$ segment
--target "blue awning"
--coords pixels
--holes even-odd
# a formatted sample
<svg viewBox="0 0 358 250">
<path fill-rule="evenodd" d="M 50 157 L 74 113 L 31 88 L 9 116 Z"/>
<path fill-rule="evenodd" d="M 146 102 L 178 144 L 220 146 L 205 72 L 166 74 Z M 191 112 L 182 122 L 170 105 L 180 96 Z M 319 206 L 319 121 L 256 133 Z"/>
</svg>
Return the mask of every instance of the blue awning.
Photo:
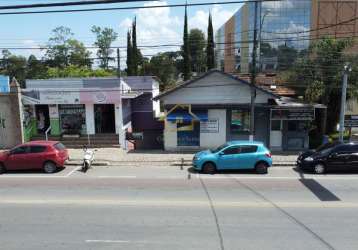
<svg viewBox="0 0 358 250">
<path fill-rule="evenodd" d="M 207 111 L 192 111 L 193 115 L 194 113 L 196 117 L 192 116 L 188 111 L 173 111 L 166 117 L 167 121 L 175 122 L 178 121 L 189 122 L 193 120 L 200 121 L 207 121 L 208 119 L 208 115 Z"/>
</svg>

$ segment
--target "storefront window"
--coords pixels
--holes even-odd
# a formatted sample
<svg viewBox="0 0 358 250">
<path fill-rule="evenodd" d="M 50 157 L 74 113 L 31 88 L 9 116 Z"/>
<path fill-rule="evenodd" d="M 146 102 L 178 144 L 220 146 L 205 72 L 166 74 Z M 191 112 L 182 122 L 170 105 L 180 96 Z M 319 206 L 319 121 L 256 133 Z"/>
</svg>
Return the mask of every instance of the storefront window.
<svg viewBox="0 0 358 250">
<path fill-rule="evenodd" d="M 85 124 L 86 124 L 85 117 L 85 105 L 59 105 L 60 123 L 62 133 L 69 134 L 80 134 L 84 132 L 86 127 Z"/>
<path fill-rule="evenodd" d="M 241 109 L 235 109 L 237 110 L 232 110 L 231 115 L 231 121 L 230 128 L 232 133 L 247 132 L 249 132 L 250 126 L 250 115 L 249 110 Z"/>
<path fill-rule="evenodd" d="M 288 121 L 288 131 L 295 132 L 305 132 L 306 130 L 307 125 L 305 121 Z"/>
</svg>

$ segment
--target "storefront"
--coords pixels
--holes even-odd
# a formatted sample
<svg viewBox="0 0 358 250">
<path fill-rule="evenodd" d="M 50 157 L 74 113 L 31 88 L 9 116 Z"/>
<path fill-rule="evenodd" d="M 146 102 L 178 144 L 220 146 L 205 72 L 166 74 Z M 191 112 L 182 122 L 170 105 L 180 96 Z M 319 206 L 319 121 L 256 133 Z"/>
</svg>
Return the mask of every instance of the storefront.
<svg viewBox="0 0 358 250">
<path fill-rule="evenodd" d="M 156 97 L 155 100 L 161 100 L 165 108 L 164 146 L 166 150 L 193 150 L 214 148 L 228 141 L 237 140 L 249 140 L 250 136 L 251 106 L 251 87 L 249 83 L 236 77 L 217 70 L 212 70 L 201 77 L 187 82 Z M 254 139 L 260 141 L 273 150 L 302 150 L 308 148 L 309 144 L 308 134 L 311 122 L 315 119 L 315 110 L 322 107 L 299 102 L 295 100 L 281 97 L 265 89 L 255 87 Z"/>
<path fill-rule="evenodd" d="M 117 79 L 106 79 L 94 78 L 96 79 L 59 80 L 55 79 L 45 80 L 28 80 L 26 89 L 22 90 L 22 97 L 23 103 L 27 108 L 32 111 L 29 119 L 35 121 L 31 124 L 37 128 L 33 130 L 33 135 L 42 134 L 49 130 L 51 135 L 57 136 L 64 135 L 80 135 L 111 134 L 120 135 L 124 145 L 124 136 L 125 132 L 131 125 L 131 121 L 122 115 L 130 112 L 131 105 L 121 105 L 134 97 L 140 96 L 141 92 L 132 91 L 124 82 Z M 55 87 L 61 83 L 61 88 Z"/>
</svg>

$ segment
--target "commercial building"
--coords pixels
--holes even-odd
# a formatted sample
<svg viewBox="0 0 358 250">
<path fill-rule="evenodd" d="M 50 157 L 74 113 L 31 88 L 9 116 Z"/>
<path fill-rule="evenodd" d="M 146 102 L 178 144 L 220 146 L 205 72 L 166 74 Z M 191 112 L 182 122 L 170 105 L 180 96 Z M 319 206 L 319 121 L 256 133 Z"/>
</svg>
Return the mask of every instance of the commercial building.
<svg viewBox="0 0 358 250">
<path fill-rule="evenodd" d="M 258 43 L 257 64 L 262 72 L 273 72 L 277 70 L 284 70 L 293 63 L 295 58 L 299 53 L 308 48 L 310 43 L 315 40 L 325 36 L 337 38 L 354 37 L 358 36 L 358 20 L 354 17 L 358 16 L 358 0 L 286 0 L 270 2 L 264 1 L 258 3 L 258 21 L 257 19 Z M 229 73 L 235 72 L 244 73 L 249 73 L 251 67 L 252 59 L 255 10 L 255 2 L 250 2 L 245 4 L 216 32 L 216 49 L 217 67 L 222 70 Z M 354 46 L 351 50 L 358 51 L 358 46 Z"/>
<path fill-rule="evenodd" d="M 126 133 L 132 131 L 132 101 L 144 93 L 139 90 L 132 90 L 130 86 L 122 79 L 116 78 L 83 78 L 79 79 L 64 79 L 30 80 L 26 80 L 26 89 L 22 90 L 22 99 L 25 106 L 25 131 L 26 139 L 29 140 L 35 136 L 43 134 L 48 131 L 51 136 L 89 136 L 95 139 L 95 135 L 113 135 L 113 138 L 118 138 L 116 143 L 125 148 L 127 147 L 126 137 Z M 151 108 L 159 106 L 152 103 Z M 153 115 L 150 119 L 156 119 Z"/>
<path fill-rule="evenodd" d="M 252 85 L 248 82 L 233 75 L 217 70 L 212 70 L 201 76 L 186 82 L 157 96 L 154 100 L 161 100 L 164 106 L 165 112 L 164 145 L 166 150 L 194 150 L 212 148 L 231 140 L 249 140 L 251 89 Z M 315 114 L 325 106 L 306 104 L 287 97 L 282 97 L 264 88 L 255 86 L 256 96 L 255 100 L 254 129 L 254 139 L 263 142 L 273 150 L 300 150 L 307 149 L 309 145 L 309 139 L 308 134 L 311 123 L 315 118 Z"/>
</svg>

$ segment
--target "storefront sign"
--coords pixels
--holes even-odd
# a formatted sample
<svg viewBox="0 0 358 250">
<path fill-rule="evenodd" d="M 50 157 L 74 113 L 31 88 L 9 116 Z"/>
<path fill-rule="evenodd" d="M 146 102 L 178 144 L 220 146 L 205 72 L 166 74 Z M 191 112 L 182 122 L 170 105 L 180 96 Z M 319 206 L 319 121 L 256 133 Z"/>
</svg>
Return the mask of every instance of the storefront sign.
<svg viewBox="0 0 358 250">
<path fill-rule="evenodd" d="M 311 109 L 300 109 L 294 108 L 296 109 L 271 109 L 271 119 L 274 120 L 314 120 L 315 118 L 315 113 L 313 108 Z"/>
<path fill-rule="evenodd" d="M 70 90 L 56 91 L 52 89 L 47 89 L 49 90 L 43 90 L 39 91 L 39 90 L 24 91 L 21 93 L 25 96 L 26 104 L 76 104 L 80 103 L 80 95 L 78 91 L 74 90 Z"/>
<path fill-rule="evenodd" d="M 200 126 L 198 122 L 186 122 L 182 123 L 177 123 L 177 145 L 180 146 L 199 146 L 200 144 Z"/>
<path fill-rule="evenodd" d="M 208 119 L 208 121 L 201 121 L 200 124 L 200 132 L 203 133 L 219 133 L 219 120 L 217 119 Z"/>
<path fill-rule="evenodd" d="M 358 127 L 358 115 L 345 115 L 345 119 L 344 124 L 345 127 Z"/>
</svg>

